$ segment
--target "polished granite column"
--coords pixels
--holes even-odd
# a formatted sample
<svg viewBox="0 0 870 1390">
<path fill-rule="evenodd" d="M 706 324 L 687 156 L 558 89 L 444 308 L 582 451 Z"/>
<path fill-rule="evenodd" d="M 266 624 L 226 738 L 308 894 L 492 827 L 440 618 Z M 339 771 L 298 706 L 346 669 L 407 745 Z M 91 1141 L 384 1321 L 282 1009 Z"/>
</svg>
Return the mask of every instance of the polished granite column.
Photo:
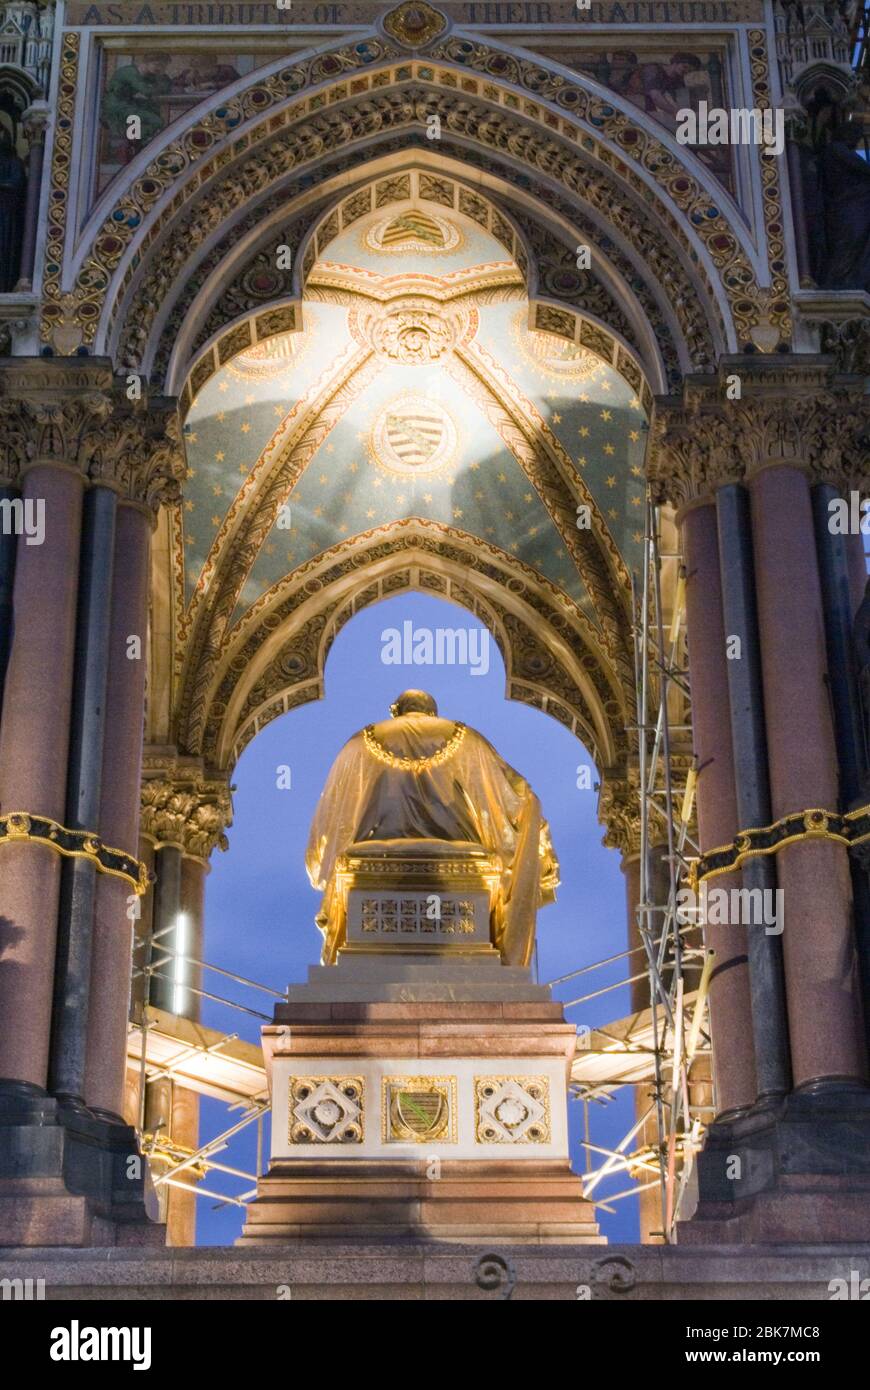
<svg viewBox="0 0 870 1390">
<path fill-rule="evenodd" d="M 718 531 L 715 505 L 709 500 L 686 511 L 682 521 L 682 538 L 686 579 L 686 599 L 690 687 L 692 691 L 693 737 L 697 770 L 696 804 L 701 850 L 705 851 L 730 842 L 739 829 L 736 798 L 722 598 Z M 708 923 L 705 930 L 705 944 L 716 953 L 710 985 L 710 1007 L 713 1036 L 713 1061 L 718 1113 L 726 1115 L 743 1111 L 755 1101 L 757 1090 L 746 927 L 740 924 Z M 740 874 L 723 875 L 716 884 L 729 892 L 740 885 Z"/>
<path fill-rule="evenodd" d="M 134 1130 L 120 1121 L 123 1092 L 116 1086 L 109 1104 L 86 1105 L 91 1004 L 104 1024 L 109 1010 L 126 1011 L 130 979 L 109 978 L 92 958 L 97 941 L 94 906 L 99 884 L 112 871 L 129 891 L 140 877 L 134 857 L 135 833 L 122 845 L 101 810 L 107 729 L 114 715 L 109 687 L 117 509 L 141 489 L 153 506 L 177 483 L 180 460 L 176 430 L 157 444 L 167 411 L 136 413 L 116 386 L 111 364 L 102 359 L 13 359 L 0 364 L 0 409 L 10 442 L 7 458 L 18 449 L 23 501 L 44 506 L 44 538 L 17 546 L 13 600 L 14 625 L 0 732 L 0 804 L 5 817 L 0 852 L 0 913 L 7 930 L 0 975 L 0 1228 L 9 1244 L 85 1246 L 162 1242 L 164 1233 L 149 1220 L 147 1182 L 142 1163 L 131 1168 L 129 1158 L 138 1156 Z M 116 1028 L 111 1051 L 99 1063 L 123 1076 L 127 1040 Z M 128 771 L 120 760 L 111 771 L 122 780 Z M 141 708 L 134 747 L 142 745 Z M 64 877 L 70 892 L 58 893 Z"/>
<path fill-rule="evenodd" d="M 119 506 L 115 542 L 115 564 L 108 672 L 108 707 L 99 827 L 105 841 L 135 853 L 137 848 L 142 755 L 142 735 L 145 695 L 151 517 L 139 503 L 126 502 Z M 141 904 L 129 882 L 102 874 L 97 881 L 88 1023 L 85 1098 L 90 1109 L 111 1117 L 123 1116 L 133 930 Z"/>
<path fill-rule="evenodd" d="M 682 506 L 715 492 L 720 508 L 720 577 L 729 592 L 725 633 L 742 637 L 728 671 L 739 829 L 761 829 L 761 853 L 744 859 L 744 880 L 781 893 L 782 948 L 791 1078 L 783 1094 L 777 1048 L 756 1056 L 763 1096 L 745 1112 L 722 1117 L 709 1131 L 698 1165 L 699 1203 L 692 1219 L 679 1224 L 680 1244 L 822 1241 L 838 1244 L 870 1236 L 870 1117 L 847 847 L 825 824 L 825 813 L 837 814 L 843 773 L 834 734 L 826 616 L 810 492 L 814 484 L 831 482 L 848 493 L 870 414 L 854 378 L 838 378 L 832 359 L 806 356 L 781 359 L 747 356 L 723 359 L 716 374 L 688 378 L 681 400 L 662 402 L 652 474 L 660 491 Z M 693 721 L 697 730 L 715 707 L 716 694 L 697 682 L 692 651 Z M 840 566 L 853 610 L 861 587 L 854 545 Z M 734 855 L 746 849 L 723 829 L 720 843 Z M 774 825 L 791 814 L 798 818 L 785 837 Z M 751 936 L 767 931 L 760 922 L 747 928 Z"/>
</svg>

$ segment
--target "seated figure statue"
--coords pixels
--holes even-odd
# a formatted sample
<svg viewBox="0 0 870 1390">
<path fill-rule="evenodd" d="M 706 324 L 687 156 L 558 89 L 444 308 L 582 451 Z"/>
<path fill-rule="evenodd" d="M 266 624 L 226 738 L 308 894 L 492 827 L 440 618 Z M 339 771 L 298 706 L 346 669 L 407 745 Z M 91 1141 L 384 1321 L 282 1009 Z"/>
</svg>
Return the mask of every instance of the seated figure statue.
<svg viewBox="0 0 870 1390">
<path fill-rule="evenodd" d="M 311 884 L 324 893 L 317 923 L 324 935 L 323 964 L 334 964 L 340 950 L 384 949 L 387 944 L 404 949 L 432 950 L 438 934 L 443 948 L 497 950 L 506 965 L 527 966 L 532 955 L 537 907 L 554 900 L 559 870 L 538 798 L 523 777 L 510 767 L 482 735 L 461 723 L 439 717 L 434 699 L 426 692 L 410 690 L 398 697 L 390 718 L 357 732 L 338 753 L 315 811 L 305 862 Z M 476 901 L 488 896 L 483 925 L 485 944 L 481 945 Z"/>
</svg>

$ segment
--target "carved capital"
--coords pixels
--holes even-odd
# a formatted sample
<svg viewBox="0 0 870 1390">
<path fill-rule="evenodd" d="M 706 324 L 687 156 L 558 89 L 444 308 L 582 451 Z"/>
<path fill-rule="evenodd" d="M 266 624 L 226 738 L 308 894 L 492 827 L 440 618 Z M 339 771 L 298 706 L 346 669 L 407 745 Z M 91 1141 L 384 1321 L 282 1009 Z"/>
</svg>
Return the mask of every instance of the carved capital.
<svg viewBox="0 0 870 1390">
<path fill-rule="evenodd" d="M 87 441 L 87 473 L 90 480 L 115 486 L 124 497 L 142 504 L 156 512 L 160 506 L 179 501 L 185 466 L 185 457 L 176 402 L 161 397 L 149 402 L 129 403 L 124 399 L 117 400 L 111 417 L 99 431 L 94 431 Z"/>
<path fill-rule="evenodd" d="M 9 436 L 4 449 L 4 466 L 8 481 L 16 481 L 25 468 L 36 461 L 77 467 L 85 439 L 92 432 L 100 429 L 111 410 L 112 371 L 104 359 L 76 360 L 73 364 L 42 358 L 10 358 L 0 363 L 0 417 Z"/>
<path fill-rule="evenodd" d="M 123 496 L 156 510 L 162 504 L 177 501 L 186 463 L 176 402 L 162 398 L 131 402 L 118 386 L 109 361 L 102 359 L 11 358 L 0 362 L 0 481 L 16 485 L 25 469 L 35 463 L 51 463 L 80 470 L 89 482 L 114 486 Z"/>
<path fill-rule="evenodd" d="M 862 486 L 869 468 L 870 401 L 858 376 L 837 376 L 832 358 L 808 355 L 794 358 L 745 356 L 723 359 L 716 375 L 688 377 L 681 398 L 658 400 L 653 427 L 649 474 L 655 497 L 678 508 L 713 494 L 724 483 L 744 481 L 760 470 L 777 464 L 803 469 L 813 483 L 827 481 L 843 491 Z"/>
<path fill-rule="evenodd" d="M 641 821 L 639 787 L 636 775 L 606 776 L 601 787 L 598 806 L 598 820 L 606 828 L 602 842 L 605 847 L 618 849 L 623 856 L 638 853 L 640 849 Z"/>
<path fill-rule="evenodd" d="M 652 427 L 648 474 L 654 499 L 659 503 L 669 503 L 678 509 L 730 482 L 738 481 L 742 475 L 742 465 L 733 430 L 718 411 L 703 407 L 700 399 L 691 399 L 687 391 L 683 401 L 670 399 L 658 402 Z"/>
<path fill-rule="evenodd" d="M 207 776 L 203 771 L 195 767 L 185 768 L 180 762 L 166 765 L 166 776 L 146 774 L 141 793 L 141 830 L 159 845 L 169 843 L 179 845 L 186 854 L 207 861 L 215 847 L 226 851 L 228 842 L 225 832 L 232 823 L 232 805 L 231 790 L 225 778 Z"/>
</svg>

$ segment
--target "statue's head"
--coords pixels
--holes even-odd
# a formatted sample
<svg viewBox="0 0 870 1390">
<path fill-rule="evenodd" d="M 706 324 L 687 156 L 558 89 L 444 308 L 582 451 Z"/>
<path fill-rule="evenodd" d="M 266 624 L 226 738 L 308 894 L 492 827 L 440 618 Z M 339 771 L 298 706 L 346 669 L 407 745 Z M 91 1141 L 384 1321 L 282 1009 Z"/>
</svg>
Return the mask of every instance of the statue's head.
<svg viewBox="0 0 870 1390">
<path fill-rule="evenodd" d="M 393 718 L 412 713 L 422 713 L 432 715 L 438 715 L 436 700 L 429 693 L 419 690 L 409 690 L 402 693 L 390 707 Z"/>
</svg>

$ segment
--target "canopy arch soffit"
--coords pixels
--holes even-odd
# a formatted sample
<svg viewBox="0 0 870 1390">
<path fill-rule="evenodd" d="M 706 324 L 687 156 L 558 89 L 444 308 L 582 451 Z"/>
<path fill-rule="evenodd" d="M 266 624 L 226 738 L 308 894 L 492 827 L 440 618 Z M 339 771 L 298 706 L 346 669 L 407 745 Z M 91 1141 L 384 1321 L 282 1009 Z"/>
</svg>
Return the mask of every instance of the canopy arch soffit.
<svg viewBox="0 0 870 1390">
<path fill-rule="evenodd" d="M 516 116 L 504 117 L 512 129 L 514 147 L 507 153 L 486 146 L 478 131 L 495 143 L 489 106 L 460 100 L 454 93 L 419 85 L 410 93 L 403 83 L 394 91 L 380 91 L 367 107 L 332 108 L 327 117 L 315 115 L 311 124 L 327 126 L 323 131 L 303 128 L 294 132 L 299 149 L 308 148 L 315 133 L 320 144 L 334 140 L 334 152 L 326 148 L 317 161 L 318 179 L 337 168 L 346 174 L 379 152 L 407 151 L 409 144 L 426 146 L 425 134 L 417 133 L 430 106 L 443 110 L 442 148 L 467 166 L 486 169 L 507 182 L 533 180 L 535 198 L 543 207 L 558 199 L 562 215 L 585 221 L 593 250 L 602 237 L 622 248 L 639 276 L 650 282 L 670 305 L 684 343 L 682 360 L 696 369 L 709 368 L 737 333 L 726 323 L 727 299 L 706 251 L 692 231 L 685 233 L 674 216 L 657 217 L 645 183 L 636 177 L 637 187 L 625 189 L 606 163 L 589 170 L 587 154 L 568 156 L 550 132 L 527 136 Z M 175 227 L 156 237 L 139 262 L 120 277 L 117 311 L 105 330 L 111 353 L 124 365 L 135 369 L 144 364 L 162 319 L 168 318 L 167 294 L 194 269 L 201 248 L 206 255 L 238 218 L 256 220 L 269 203 L 284 204 L 311 180 L 295 166 L 285 171 L 280 149 L 250 155 L 250 163 L 199 197 L 186 198 Z M 552 172 L 567 160 L 571 164 L 569 188 Z M 452 132 L 447 123 L 453 106 L 464 131 Z M 739 302 L 748 310 L 751 302 L 740 294 Z M 527 144 L 534 158 L 524 157 Z"/>
<path fill-rule="evenodd" d="M 517 60 L 510 81 L 485 74 L 490 45 L 465 42 L 453 34 L 435 46 L 427 61 L 402 57 L 380 38 L 259 71 L 255 81 L 241 82 L 191 121 L 131 168 L 128 184 L 109 213 L 103 205 L 88 227 L 64 285 L 48 276 L 45 337 L 71 344 L 76 335 L 100 352 L 113 335 L 107 313 L 124 304 L 124 318 L 137 308 L 132 281 L 146 285 L 154 263 L 191 244 L 191 214 L 204 240 L 230 212 L 217 195 L 235 186 L 238 201 L 248 202 L 268 183 L 307 160 L 322 160 L 327 147 L 370 139 L 375 129 L 421 126 L 432 115 L 485 159 L 500 148 L 552 186 L 593 197 L 615 222 L 635 222 L 647 255 L 663 257 L 665 245 L 692 270 L 717 346 L 732 346 L 760 326 L 771 332 L 771 296 L 746 231 L 717 195 L 715 205 L 698 162 L 683 151 L 678 158 L 660 131 L 652 133 L 636 110 L 629 112 L 587 78 L 568 85 L 560 74 L 552 92 L 528 101 L 524 63 Z M 59 254 L 64 212 L 61 199 L 51 228 L 49 258 Z M 785 311 L 777 308 L 779 330 L 786 331 Z M 301 96 L 306 87 L 318 89 L 312 97 Z M 527 66 L 540 75 L 541 61 Z M 569 90 L 573 109 L 564 114 Z M 340 68 L 339 80 L 324 76 Z"/>
<path fill-rule="evenodd" d="M 402 521 L 339 544 L 294 572 L 257 602 L 225 640 L 218 665 L 202 698 L 202 714 L 191 723 L 179 716 L 177 744 L 220 770 L 230 769 L 250 739 L 272 719 L 301 704 L 325 696 L 325 662 L 335 636 L 356 612 L 379 600 L 412 591 L 434 594 L 458 604 L 485 624 L 500 647 L 507 671 L 507 696 L 546 711 L 577 735 L 601 769 L 624 765 L 628 755 L 629 704 L 610 665 L 597 629 L 563 593 L 515 558 L 464 533 L 432 522 Z"/>
<path fill-rule="evenodd" d="M 311 385 L 282 420 L 246 478 L 215 534 L 189 606 L 185 608 L 183 587 L 184 559 L 179 550 L 175 583 L 177 623 L 176 676 L 181 689 L 180 716 L 194 741 L 200 737 L 203 704 L 252 567 L 300 477 L 325 441 L 380 374 L 381 364 L 373 347 L 351 342 Z M 478 409 L 513 456 L 541 500 L 591 600 L 606 652 L 627 699 L 633 689 L 634 679 L 628 598 L 630 587 L 628 571 L 596 499 L 545 417 L 483 344 L 456 345 L 444 371 Z M 579 505 L 588 507 L 589 527 L 579 527 Z"/>
<path fill-rule="evenodd" d="M 155 357 L 147 366 L 160 380 L 167 371 L 166 393 L 180 396 L 183 410 L 212 373 L 236 354 L 276 332 L 300 331 L 304 321 L 303 298 L 322 298 L 324 290 L 309 280 L 316 261 L 326 256 L 333 238 L 371 211 L 424 205 L 470 218 L 500 241 L 521 273 L 529 300 L 529 326 L 563 337 L 594 353 L 622 374 L 649 411 L 653 394 L 664 394 L 679 381 L 680 360 L 674 341 L 679 331 L 666 307 L 649 292 L 641 299 L 627 281 L 636 269 L 626 258 L 595 251 L 594 270 L 581 272 L 576 269 L 576 249 L 588 231 L 546 218 L 528 195 L 508 201 L 501 186 L 497 196 L 482 184 L 470 185 L 459 162 L 434 155 L 397 162 L 389 156 L 364 167 L 365 180 L 349 194 L 343 176 L 333 196 L 299 213 L 280 208 L 244 238 L 226 238 L 225 256 L 213 255 L 214 267 L 199 288 L 188 282 L 164 326 Z M 293 268 L 283 273 L 275 266 L 278 245 L 293 249 Z M 261 283 L 268 288 L 259 298 L 252 287 Z M 366 286 L 354 283 L 353 293 L 368 293 Z"/>
</svg>

